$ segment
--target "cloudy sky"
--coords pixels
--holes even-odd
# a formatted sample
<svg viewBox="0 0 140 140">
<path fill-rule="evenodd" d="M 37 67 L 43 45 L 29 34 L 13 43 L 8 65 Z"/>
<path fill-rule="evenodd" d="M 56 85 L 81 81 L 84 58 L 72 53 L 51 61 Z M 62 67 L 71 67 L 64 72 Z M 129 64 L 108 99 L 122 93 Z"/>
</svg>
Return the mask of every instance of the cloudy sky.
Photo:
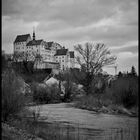
<svg viewBox="0 0 140 140">
<path fill-rule="evenodd" d="M 88 42 L 98 42 L 105 43 L 108 48 L 110 48 L 111 52 L 117 56 L 118 71 L 130 71 L 132 64 L 138 69 L 138 0 L 2 0 L 2 49 L 9 53 L 13 52 L 13 42 L 18 34 L 25 34 L 29 33 L 32 35 L 33 26 L 37 27 L 36 28 L 36 39 L 43 39 L 47 41 L 54 41 L 59 43 L 72 50 L 74 49 L 73 46 L 78 43 Z M 114 73 L 114 68 L 105 68 L 110 73 Z"/>
</svg>

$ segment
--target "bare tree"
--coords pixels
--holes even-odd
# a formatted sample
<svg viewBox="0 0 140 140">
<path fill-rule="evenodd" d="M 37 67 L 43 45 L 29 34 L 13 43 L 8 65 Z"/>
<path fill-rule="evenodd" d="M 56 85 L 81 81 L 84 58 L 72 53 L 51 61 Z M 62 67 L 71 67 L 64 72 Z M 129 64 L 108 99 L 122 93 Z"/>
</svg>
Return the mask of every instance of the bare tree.
<svg viewBox="0 0 140 140">
<path fill-rule="evenodd" d="M 23 58 L 23 53 L 21 52 L 14 52 L 13 57 L 14 62 L 18 62 L 22 60 Z"/>
<path fill-rule="evenodd" d="M 13 57 L 15 62 L 18 63 L 18 62 L 22 62 L 23 65 L 27 72 L 32 72 L 33 74 L 33 66 L 36 56 L 38 56 L 38 54 L 34 52 L 31 53 L 33 54 L 31 54 L 27 52 L 14 52 L 14 53 Z M 32 59 L 32 63 L 29 64 L 29 60 L 30 62 Z M 32 57 L 32 58 L 29 57 L 33 56 Z"/>
<path fill-rule="evenodd" d="M 77 51 L 79 55 L 77 55 L 76 59 L 78 63 L 84 71 L 85 73 L 84 82 L 83 86 L 84 85 L 86 93 L 89 94 L 92 82 L 94 79 L 95 75 L 96 75 L 100 72 L 101 72 L 103 66 L 111 65 L 114 64 L 114 63 L 117 58 L 114 56 L 112 56 L 110 50 L 107 48 L 106 48 L 105 44 L 99 43 L 95 44 L 89 43 L 85 43 L 84 46 L 80 44 L 74 46 L 75 50 Z"/>
</svg>

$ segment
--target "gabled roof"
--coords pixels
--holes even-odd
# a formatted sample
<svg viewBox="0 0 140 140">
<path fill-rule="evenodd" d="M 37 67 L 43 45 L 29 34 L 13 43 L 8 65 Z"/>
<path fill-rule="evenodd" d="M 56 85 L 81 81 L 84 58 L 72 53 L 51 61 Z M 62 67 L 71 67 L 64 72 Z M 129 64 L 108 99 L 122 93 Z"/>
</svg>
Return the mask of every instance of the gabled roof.
<svg viewBox="0 0 140 140">
<path fill-rule="evenodd" d="M 56 52 L 55 56 L 64 55 L 66 55 L 68 51 L 68 49 L 58 49 Z"/>
<path fill-rule="evenodd" d="M 45 48 L 47 49 L 51 49 L 53 42 L 45 42 Z"/>
<path fill-rule="evenodd" d="M 20 42 L 24 42 L 27 41 L 28 37 L 30 37 L 30 34 L 26 34 L 24 35 L 17 35 L 16 39 L 15 39 L 14 43 Z"/>
<path fill-rule="evenodd" d="M 50 48 L 52 46 L 53 42 L 47 42 L 48 47 Z"/>
<path fill-rule="evenodd" d="M 70 51 L 69 54 L 70 54 L 70 58 L 74 58 L 74 51 Z"/>
<path fill-rule="evenodd" d="M 43 40 L 42 39 L 40 40 L 33 40 L 28 42 L 27 45 L 27 46 L 40 45 Z"/>
</svg>

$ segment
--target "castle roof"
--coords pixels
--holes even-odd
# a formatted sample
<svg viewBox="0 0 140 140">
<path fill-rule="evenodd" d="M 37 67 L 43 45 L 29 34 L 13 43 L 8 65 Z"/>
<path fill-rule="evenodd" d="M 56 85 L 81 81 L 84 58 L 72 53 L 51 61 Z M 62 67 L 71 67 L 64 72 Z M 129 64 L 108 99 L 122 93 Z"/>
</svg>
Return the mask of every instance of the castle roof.
<svg viewBox="0 0 140 140">
<path fill-rule="evenodd" d="M 40 45 L 41 44 L 43 40 L 42 39 L 40 40 L 33 40 L 28 42 L 27 45 L 28 46 Z"/>
<path fill-rule="evenodd" d="M 66 55 L 68 51 L 68 49 L 58 49 L 56 52 L 55 56 L 64 55 Z"/>
<path fill-rule="evenodd" d="M 45 48 L 47 49 L 51 49 L 53 42 L 46 42 L 45 40 Z"/>
<path fill-rule="evenodd" d="M 30 34 L 26 34 L 24 35 L 17 35 L 16 39 L 15 39 L 14 43 L 20 42 L 24 42 L 27 41 L 28 37 L 30 37 Z"/>
<path fill-rule="evenodd" d="M 46 42 L 49 48 L 52 46 L 53 42 Z"/>
</svg>

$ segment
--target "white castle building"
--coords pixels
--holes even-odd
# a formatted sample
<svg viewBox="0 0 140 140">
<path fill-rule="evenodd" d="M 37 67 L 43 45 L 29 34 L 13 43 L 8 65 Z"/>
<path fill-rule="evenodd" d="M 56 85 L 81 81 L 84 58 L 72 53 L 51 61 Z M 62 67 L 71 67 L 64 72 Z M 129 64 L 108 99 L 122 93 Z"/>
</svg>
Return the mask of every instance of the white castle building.
<svg viewBox="0 0 140 140">
<path fill-rule="evenodd" d="M 68 68 L 74 68 L 74 52 L 72 52 L 67 49 L 66 49 L 59 44 L 54 42 L 47 42 L 42 39 L 38 40 L 37 41 L 35 37 L 35 33 L 33 30 L 33 38 L 32 40 L 30 34 L 21 35 L 17 35 L 17 36 L 13 44 L 14 44 L 14 54 L 17 54 L 18 56 L 18 61 L 22 61 L 26 59 L 28 61 L 35 61 L 35 63 L 34 67 L 38 69 L 53 68 L 60 68 L 60 70 L 65 70 Z M 36 57 L 38 55 L 42 58 L 37 60 Z"/>
</svg>

